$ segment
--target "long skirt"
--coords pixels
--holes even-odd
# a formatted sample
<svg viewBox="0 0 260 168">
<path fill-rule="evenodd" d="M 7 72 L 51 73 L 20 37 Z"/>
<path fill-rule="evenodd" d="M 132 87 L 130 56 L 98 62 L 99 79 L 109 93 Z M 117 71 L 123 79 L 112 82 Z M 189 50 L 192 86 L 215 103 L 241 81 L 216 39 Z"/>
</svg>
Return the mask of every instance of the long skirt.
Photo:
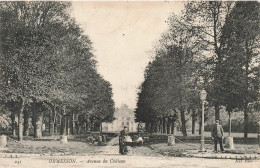
<svg viewBox="0 0 260 168">
<path fill-rule="evenodd" d="M 126 148 L 125 142 L 124 142 L 122 137 L 119 137 L 119 153 L 122 154 L 126 154 L 127 150 L 127 146 Z"/>
</svg>

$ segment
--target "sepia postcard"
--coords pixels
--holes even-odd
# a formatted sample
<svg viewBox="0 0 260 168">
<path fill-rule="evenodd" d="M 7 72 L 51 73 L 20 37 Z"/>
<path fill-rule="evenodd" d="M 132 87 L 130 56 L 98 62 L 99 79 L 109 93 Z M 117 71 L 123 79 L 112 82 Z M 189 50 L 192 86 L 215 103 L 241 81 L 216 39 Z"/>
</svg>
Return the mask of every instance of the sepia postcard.
<svg viewBox="0 0 260 168">
<path fill-rule="evenodd" d="M 32 167 L 83 167 L 154 168 L 218 168 L 227 167 L 260 168 L 260 5 L 259 1 L 149 1 L 40 1 L 26 0 L 24 1 L 0 1 L 0 168 L 17 167 L 27 168 Z"/>
</svg>

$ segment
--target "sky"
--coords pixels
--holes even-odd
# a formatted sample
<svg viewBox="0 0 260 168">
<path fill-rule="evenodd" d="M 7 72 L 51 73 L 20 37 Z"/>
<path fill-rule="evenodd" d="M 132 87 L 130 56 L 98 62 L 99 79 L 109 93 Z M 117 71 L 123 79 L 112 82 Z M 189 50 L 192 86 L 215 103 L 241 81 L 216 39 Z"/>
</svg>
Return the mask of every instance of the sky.
<svg viewBox="0 0 260 168">
<path fill-rule="evenodd" d="M 162 33 L 167 30 L 167 24 L 166 22 L 171 13 L 178 14 L 183 8 L 183 2 L 100 2 L 73 1 L 72 4 L 72 15 L 80 26 L 89 37 L 93 43 L 94 53 L 98 62 L 97 70 L 103 77 L 103 78 L 111 83 L 113 92 L 113 99 L 115 103 L 115 107 L 119 107 L 123 104 L 127 104 L 131 109 L 136 108 L 138 87 L 144 80 L 144 70 L 151 58 L 149 51 L 152 51 L 154 44 L 159 40 Z"/>
</svg>

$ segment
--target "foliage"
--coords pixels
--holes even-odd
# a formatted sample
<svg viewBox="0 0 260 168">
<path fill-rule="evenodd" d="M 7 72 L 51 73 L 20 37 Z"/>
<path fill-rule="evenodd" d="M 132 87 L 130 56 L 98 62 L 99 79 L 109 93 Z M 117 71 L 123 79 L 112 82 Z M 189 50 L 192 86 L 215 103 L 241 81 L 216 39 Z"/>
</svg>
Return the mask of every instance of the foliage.
<svg viewBox="0 0 260 168">
<path fill-rule="evenodd" d="M 82 31 L 73 18 L 70 17 L 69 12 L 71 4 L 68 2 L 1 2 L 0 7 L 0 18 L 1 22 L 0 33 L 0 69 L 1 67 L 0 82 L 1 99 L 8 107 L 8 102 L 14 102 L 21 108 L 15 113 L 22 114 L 25 106 L 33 106 L 34 103 L 45 104 L 65 110 L 60 114 L 71 114 L 76 108 L 78 113 L 84 111 L 92 115 L 99 116 L 99 122 L 106 121 L 110 121 L 113 116 L 114 108 L 114 103 L 112 99 L 112 90 L 109 82 L 105 81 L 96 71 L 96 64 L 92 50 L 92 45 L 88 36 L 84 35 Z M 28 109 L 33 113 L 32 107 Z M 91 111 L 94 107 L 95 111 Z"/>
<path fill-rule="evenodd" d="M 1 114 L 0 117 L 0 128 L 4 128 L 3 129 L 7 128 L 10 124 L 10 119 L 7 115 L 3 114 Z"/>
<path fill-rule="evenodd" d="M 155 120 L 157 116 L 167 116 L 173 112 L 180 113 L 191 108 L 201 111 L 198 93 L 204 87 L 208 94 L 206 108 L 210 110 L 214 107 L 215 119 L 222 119 L 226 114 L 222 107 L 230 112 L 236 110 L 244 110 L 244 124 L 248 125 L 248 105 L 257 101 L 259 86 L 259 2 L 234 2 L 212 1 L 210 2 L 192 2 L 186 3 L 185 8 L 179 16 L 172 14 L 169 18 L 169 28 L 163 35 L 155 47 L 154 57 L 147 67 L 145 73 L 145 79 L 140 87 L 136 112 L 137 121 L 150 121 Z M 213 122 L 213 116 L 209 115 L 207 119 Z M 248 132 L 245 126 L 245 132 Z M 182 119 L 182 123 L 186 121 Z"/>
<path fill-rule="evenodd" d="M 225 24 L 223 28 L 223 34 L 221 38 L 223 44 L 222 51 L 225 58 L 223 62 L 223 91 L 225 94 L 225 102 L 228 109 L 230 111 L 236 108 L 242 109 L 246 106 L 248 106 L 248 103 L 256 100 L 257 96 L 256 92 L 259 87 L 259 73 L 258 66 L 260 65 L 255 63 L 259 60 L 259 37 L 260 31 L 259 22 L 260 18 L 259 11 L 259 4 L 256 2 L 237 2 L 229 16 L 228 16 Z M 227 101 L 232 100 L 234 101 Z"/>
</svg>

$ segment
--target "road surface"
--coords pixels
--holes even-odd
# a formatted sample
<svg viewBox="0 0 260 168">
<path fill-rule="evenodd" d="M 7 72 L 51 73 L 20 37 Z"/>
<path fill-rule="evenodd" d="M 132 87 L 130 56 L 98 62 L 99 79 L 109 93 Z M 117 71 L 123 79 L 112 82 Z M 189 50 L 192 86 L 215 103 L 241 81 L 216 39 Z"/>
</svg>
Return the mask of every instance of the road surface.
<svg viewBox="0 0 260 168">
<path fill-rule="evenodd" d="M 118 145 L 118 138 L 114 138 L 109 142 L 107 146 L 100 147 L 95 151 L 91 153 L 69 156 L 50 156 L 28 155 L 24 155 L 21 157 L 16 158 L 12 158 L 4 157 L 0 158 L 0 168 L 15 167 L 23 168 L 32 167 L 41 167 L 45 168 L 50 167 L 87 167 L 85 168 L 100 167 L 123 168 L 129 167 L 138 168 L 144 167 L 159 168 L 197 168 L 195 167 L 204 168 L 228 168 L 232 167 L 241 168 L 258 168 L 260 164 L 259 160 L 239 161 L 227 159 L 184 158 L 163 156 L 159 154 L 147 147 L 142 147 L 130 148 L 130 151 L 128 155 L 120 155 Z"/>
</svg>

